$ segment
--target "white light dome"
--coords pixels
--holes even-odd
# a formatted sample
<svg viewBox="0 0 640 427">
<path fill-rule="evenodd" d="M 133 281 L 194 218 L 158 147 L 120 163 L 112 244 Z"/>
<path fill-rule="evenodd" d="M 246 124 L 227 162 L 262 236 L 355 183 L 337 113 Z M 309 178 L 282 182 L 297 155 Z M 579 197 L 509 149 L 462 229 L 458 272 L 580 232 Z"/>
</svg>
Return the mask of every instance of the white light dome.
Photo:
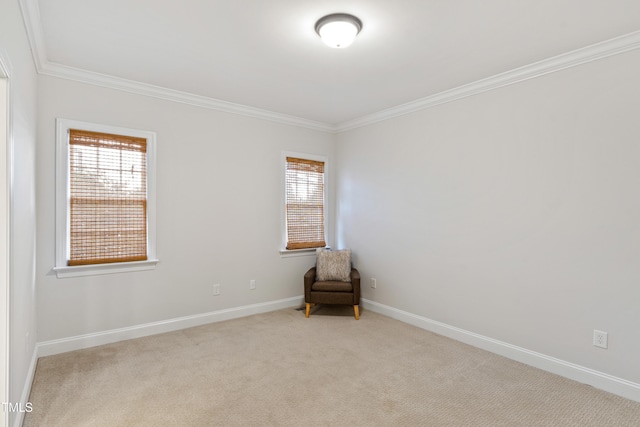
<svg viewBox="0 0 640 427">
<path fill-rule="evenodd" d="M 360 20 L 354 16 L 346 14 L 332 14 L 324 17 L 317 21 L 315 28 L 324 43 L 333 48 L 344 48 L 352 44 L 355 38 L 362 28 L 362 24 Z"/>
</svg>

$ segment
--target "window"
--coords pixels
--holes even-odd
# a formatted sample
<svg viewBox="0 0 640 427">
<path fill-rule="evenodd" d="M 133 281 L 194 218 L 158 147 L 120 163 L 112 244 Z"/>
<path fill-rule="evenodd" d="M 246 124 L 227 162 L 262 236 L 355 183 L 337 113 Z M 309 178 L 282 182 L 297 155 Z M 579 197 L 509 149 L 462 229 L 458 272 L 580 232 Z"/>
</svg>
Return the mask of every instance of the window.
<svg viewBox="0 0 640 427">
<path fill-rule="evenodd" d="M 286 228 L 286 250 L 293 250 L 314 248 L 326 246 L 325 231 L 325 161 L 315 160 L 300 157 L 286 156 L 285 177 L 285 206 Z"/>
<path fill-rule="evenodd" d="M 57 141 L 58 156 L 57 197 L 57 211 L 58 247 L 55 270 L 59 277 L 90 274 L 100 274 L 153 268 L 155 264 L 154 212 L 155 208 L 153 187 L 155 151 L 155 133 L 59 119 Z"/>
</svg>

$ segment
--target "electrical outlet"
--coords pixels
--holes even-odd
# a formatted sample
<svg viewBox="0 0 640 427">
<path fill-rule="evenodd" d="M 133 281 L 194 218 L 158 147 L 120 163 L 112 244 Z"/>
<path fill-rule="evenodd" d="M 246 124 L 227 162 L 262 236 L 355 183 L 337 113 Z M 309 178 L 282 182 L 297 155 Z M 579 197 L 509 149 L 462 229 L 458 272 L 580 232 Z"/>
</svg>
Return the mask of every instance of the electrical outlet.
<svg viewBox="0 0 640 427">
<path fill-rule="evenodd" d="M 371 278 L 370 280 L 371 284 L 371 288 L 377 288 L 377 280 L 375 278 Z"/>
<path fill-rule="evenodd" d="M 256 288 L 256 281 L 254 280 L 250 280 L 249 289 L 251 290 L 255 290 Z"/>
<path fill-rule="evenodd" d="M 606 332 L 601 331 L 597 330 L 594 330 L 593 339 L 593 344 L 594 346 L 606 349 L 608 348 L 608 333 Z"/>
<path fill-rule="evenodd" d="M 216 296 L 220 295 L 220 284 L 213 284 L 213 295 Z"/>
</svg>

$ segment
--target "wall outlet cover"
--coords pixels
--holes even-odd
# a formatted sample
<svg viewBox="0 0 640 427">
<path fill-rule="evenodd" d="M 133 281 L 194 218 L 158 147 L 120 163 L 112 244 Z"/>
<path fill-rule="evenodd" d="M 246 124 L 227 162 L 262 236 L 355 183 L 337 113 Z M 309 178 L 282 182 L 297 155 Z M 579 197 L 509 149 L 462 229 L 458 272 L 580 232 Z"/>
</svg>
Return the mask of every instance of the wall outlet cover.
<svg viewBox="0 0 640 427">
<path fill-rule="evenodd" d="M 608 333 L 603 331 L 595 330 L 594 329 L 593 340 L 593 344 L 594 346 L 606 349 L 608 348 Z"/>
</svg>

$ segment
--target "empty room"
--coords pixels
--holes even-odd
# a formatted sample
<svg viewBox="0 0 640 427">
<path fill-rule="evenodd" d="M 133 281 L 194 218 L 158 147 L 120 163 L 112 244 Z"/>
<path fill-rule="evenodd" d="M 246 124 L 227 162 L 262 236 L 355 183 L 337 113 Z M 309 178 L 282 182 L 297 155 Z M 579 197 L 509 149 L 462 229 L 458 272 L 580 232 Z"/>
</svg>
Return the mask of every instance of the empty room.
<svg viewBox="0 0 640 427">
<path fill-rule="evenodd" d="M 534 1 L 234 0 L 142 1 L 0 0 L 0 164 L 2 313 L 2 426 L 422 425 L 431 426 L 637 426 L 640 419 L 640 2 L 587 0 Z"/>
</svg>

